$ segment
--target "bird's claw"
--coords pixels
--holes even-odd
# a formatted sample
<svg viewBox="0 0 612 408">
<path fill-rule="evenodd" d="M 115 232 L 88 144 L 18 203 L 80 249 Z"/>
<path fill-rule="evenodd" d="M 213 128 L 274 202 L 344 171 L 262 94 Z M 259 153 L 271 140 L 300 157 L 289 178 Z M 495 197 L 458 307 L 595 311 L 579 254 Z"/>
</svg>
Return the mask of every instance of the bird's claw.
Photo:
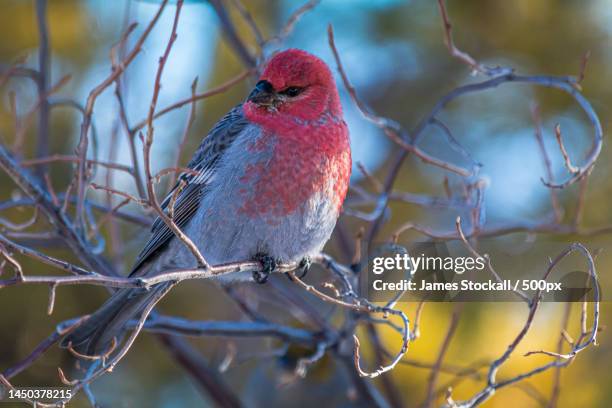
<svg viewBox="0 0 612 408">
<path fill-rule="evenodd" d="M 298 271 L 300 272 L 299 276 L 297 275 L 296 275 L 299 279 L 303 279 L 307 274 L 308 273 L 312 263 L 310 256 L 306 256 L 300 261 Z"/>
<path fill-rule="evenodd" d="M 311 266 L 312 262 L 309 256 L 304 256 L 306 257 L 302 258 L 295 272 L 295 276 L 300 280 L 304 278 L 307 274 Z M 290 274 L 286 274 L 289 279 L 289 280 L 293 280 L 292 276 Z"/>
<path fill-rule="evenodd" d="M 277 260 L 269 255 L 263 253 L 259 253 L 255 255 L 254 259 L 262 264 L 262 269 L 253 271 L 252 275 L 253 279 L 256 283 L 262 284 L 267 282 L 270 274 L 276 269 L 277 265 Z"/>
</svg>

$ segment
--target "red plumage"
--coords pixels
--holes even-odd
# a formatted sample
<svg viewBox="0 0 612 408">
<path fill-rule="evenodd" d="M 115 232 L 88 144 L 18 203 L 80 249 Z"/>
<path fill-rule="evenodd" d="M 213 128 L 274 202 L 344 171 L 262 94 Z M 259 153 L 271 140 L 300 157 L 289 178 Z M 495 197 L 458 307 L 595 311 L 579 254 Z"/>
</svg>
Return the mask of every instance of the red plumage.
<svg viewBox="0 0 612 408">
<path fill-rule="evenodd" d="M 339 210 L 345 198 L 350 178 L 351 162 L 348 128 L 342 117 L 342 110 L 334 78 L 326 64 L 318 58 L 302 50 L 291 49 L 273 56 L 259 79 L 268 81 L 277 92 L 290 87 L 300 87 L 305 89 L 298 97 L 286 101 L 273 109 L 249 101 L 243 107 L 245 118 L 262 127 L 265 134 L 260 143 L 266 144 L 266 139 L 278 138 L 270 165 L 259 164 L 250 169 L 261 176 L 255 185 L 254 200 L 246 201 L 242 211 L 254 215 L 264 210 L 275 197 L 283 205 L 275 207 L 277 216 L 291 213 L 316 192 L 324 190 L 328 180 L 334 180 L 331 199 Z"/>
</svg>

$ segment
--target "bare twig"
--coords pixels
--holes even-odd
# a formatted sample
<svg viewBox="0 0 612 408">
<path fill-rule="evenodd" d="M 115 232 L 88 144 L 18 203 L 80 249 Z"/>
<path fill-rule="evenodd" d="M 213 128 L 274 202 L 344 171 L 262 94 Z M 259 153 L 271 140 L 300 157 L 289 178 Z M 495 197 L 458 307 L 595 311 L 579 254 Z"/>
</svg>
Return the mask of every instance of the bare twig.
<svg viewBox="0 0 612 408">
<path fill-rule="evenodd" d="M 577 80 L 577 84 L 581 84 L 584 81 L 587 65 L 591 55 L 591 51 L 590 50 L 585 53 L 581 59 L 581 61 L 579 73 Z"/>
<path fill-rule="evenodd" d="M 564 160 L 565 165 L 568 171 L 572 174 L 577 174 L 580 170 L 571 164 L 571 161 L 564 145 L 562 139 L 561 129 L 559 124 L 556 124 L 554 129 L 555 135 L 557 141 Z"/>
<path fill-rule="evenodd" d="M 80 160 L 77 176 L 77 207 L 76 211 L 77 219 L 76 224 L 77 228 L 81 228 L 82 224 L 83 210 L 83 205 L 85 198 L 86 183 L 85 176 L 85 171 L 86 159 L 88 148 L 88 133 L 92 118 L 93 110 L 98 96 L 108 88 L 125 70 L 135 58 L 140 51 L 144 42 L 157 22 L 168 1 L 169 0 L 163 0 L 157 12 L 152 19 L 136 42 L 132 49 L 121 63 L 114 67 L 110 75 L 108 76 L 98 85 L 91 91 L 87 99 L 84 117 L 81 125 L 81 129 L 79 141 L 77 148 L 77 155 Z M 129 26 L 128 33 L 133 30 L 133 26 Z"/>
<path fill-rule="evenodd" d="M 309 0 L 292 13 L 289 17 L 284 25 L 281 29 L 279 33 L 267 40 L 266 43 L 282 42 L 293 30 L 295 25 L 303 15 L 317 6 L 322 0 Z"/>
<path fill-rule="evenodd" d="M 196 91 L 198 79 L 197 76 L 192 83 L 191 88 L 191 93 L 192 101 L 191 106 L 187 120 L 187 122 L 182 135 L 176 155 L 174 166 L 176 169 L 174 173 L 173 177 L 168 180 L 168 190 L 175 184 L 181 170 L 179 170 L 181 156 L 185 147 L 190 130 L 195 120 L 196 104 Z"/>
<path fill-rule="evenodd" d="M 446 0 L 438 0 L 438 4 L 440 15 L 441 15 L 444 27 L 444 37 L 445 43 L 451 55 L 470 67 L 475 72 L 489 76 L 493 76 L 505 74 L 512 71 L 508 68 L 496 67 L 495 68 L 487 67 L 477 62 L 473 57 L 457 48 L 453 40 L 452 31 L 452 26 L 449 19 L 445 4 Z"/>
<path fill-rule="evenodd" d="M 44 164 L 56 162 L 63 162 L 80 163 L 80 158 L 75 156 L 55 154 L 50 156 L 33 159 L 23 160 L 20 164 L 25 167 L 34 166 L 40 164 Z M 107 162 L 98 160 L 87 160 L 86 162 L 89 164 L 93 164 L 102 166 L 110 169 L 114 169 L 118 170 L 123 171 L 129 174 L 133 174 L 133 170 L 131 167 L 116 163 Z"/>
<path fill-rule="evenodd" d="M 539 106 L 536 104 L 532 104 L 531 109 L 532 116 L 535 126 L 535 134 L 545 168 L 546 174 L 546 178 L 549 183 L 552 183 L 554 178 L 551 162 L 545 146 L 542 134 L 542 127 Z M 563 211 L 560 205 L 557 192 L 555 189 L 550 189 L 551 202 L 555 216 L 555 222 L 560 223 L 563 215 Z"/>
<path fill-rule="evenodd" d="M 594 292 L 594 306 L 592 327 L 589 332 L 584 324 L 581 332 L 585 333 L 584 338 L 575 344 L 567 355 L 555 355 L 558 353 L 545 353 L 556 357 L 553 361 L 540 366 L 502 381 L 496 381 L 496 375 L 499 369 L 508 359 L 525 337 L 532 325 L 536 312 L 541 301 L 541 292 L 537 290 L 531 302 L 528 315 L 524 326 L 502 355 L 491 364 L 487 378 L 487 385 L 478 393 L 474 397 L 462 402 L 455 402 L 453 407 L 465 408 L 478 406 L 487 400 L 499 389 L 519 382 L 540 373 L 556 367 L 565 367 L 573 360 L 578 353 L 596 342 L 599 323 L 599 307 L 600 295 L 599 284 L 592 256 L 583 245 L 576 243 L 571 245 L 559 254 L 549 265 L 544 274 L 543 279 L 547 279 L 550 274 L 559 262 L 575 250 L 581 252 L 586 259 Z"/>
<path fill-rule="evenodd" d="M 431 407 L 434 403 L 436 383 L 443 363 L 446 352 L 447 352 L 457 328 L 462 310 L 462 305 L 455 305 L 447 331 L 439 350 L 438 355 L 432 368 L 431 369 L 426 390 L 426 397 L 422 407 Z"/>
<path fill-rule="evenodd" d="M 253 72 L 246 70 L 224 83 L 209 90 L 198 94 L 194 94 L 190 97 L 179 101 L 172 104 L 155 112 L 152 119 L 156 119 L 174 110 L 189 104 L 193 104 L 193 102 L 226 92 L 229 89 L 249 76 Z M 141 121 L 130 129 L 130 132 L 134 133 L 142 129 L 148 125 L 148 118 Z"/>
<path fill-rule="evenodd" d="M 487 254 L 482 255 L 478 253 L 474 247 L 470 243 L 463 232 L 461 225 L 461 218 L 458 216 L 456 219 L 456 229 L 459 236 L 461 240 L 472 255 L 477 258 L 483 258 L 486 262 L 487 267 L 491 273 L 495 278 L 498 282 L 502 282 L 502 279 L 493 267 L 491 261 L 490 256 Z M 513 291 L 516 295 L 528 304 L 530 304 L 530 300 L 524 292 L 519 289 Z"/>
<path fill-rule="evenodd" d="M 50 70 L 50 49 L 47 18 L 47 0 L 36 0 L 36 7 L 37 25 L 39 33 L 39 46 L 38 61 L 39 65 L 38 86 L 38 96 L 41 100 L 38 119 L 38 130 L 37 151 L 36 153 L 37 157 L 46 157 L 49 153 L 49 119 L 50 107 L 48 99 L 47 83 L 51 75 Z M 38 169 L 40 174 L 44 173 L 45 167 L 41 165 Z"/>
<path fill-rule="evenodd" d="M 0 87 L 2 87 L 12 76 L 26 73 L 25 74 L 29 73 L 34 80 L 38 77 L 38 72 L 36 71 L 21 67 L 20 65 L 24 64 L 27 59 L 27 56 L 23 55 L 14 60 L 12 64 L 4 66 L 4 64 L 0 64 Z"/>
<path fill-rule="evenodd" d="M 154 187 L 154 178 L 151 173 L 151 164 L 150 153 L 154 138 L 154 130 L 153 121 L 159 95 L 161 88 L 161 77 L 173 45 L 177 37 L 176 33 L 181 10 L 183 4 L 183 0 L 179 0 L 177 4 L 176 11 L 171 33 L 165 50 L 163 54 L 160 58 L 154 84 L 154 89 L 149 111 L 147 122 L 147 130 L 143 145 L 143 152 L 145 169 L 146 185 L 148 198 L 147 203 L 154 209 L 158 216 L 186 246 L 197 260 L 198 266 L 205 269 L 210 269 L 209 265 L 195 244 L 174 222 L 164 211 L 159 204 Z"/>
<path fill-rule="evenodd" d="M 255 21 L 253 17 L 246 8 L 240 0 L 231 0 L 233 5 L 239 12 L 243 18 L 250 28 L 255 38 L 257 44 L 261 49 L 265 44 L 264 38 L 262 33 Z"/>
<path fill-rule="evenodd" d="M 251 69 L 255 68 L 257 64 L 255 59 L 244 42 L 242 41 L 234 24 L 229 14 L 223 1 L 219 0 L 209 0 L 209 2 L 215 11 L 219 19 L 221 27 L 226 39 L 231 46 L 247 68 Z"/>
</svg>

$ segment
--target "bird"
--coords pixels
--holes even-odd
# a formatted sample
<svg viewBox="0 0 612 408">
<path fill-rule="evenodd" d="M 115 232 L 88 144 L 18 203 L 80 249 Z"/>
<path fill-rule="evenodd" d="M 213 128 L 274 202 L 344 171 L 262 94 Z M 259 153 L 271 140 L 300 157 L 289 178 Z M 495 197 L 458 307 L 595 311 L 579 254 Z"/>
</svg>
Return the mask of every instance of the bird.
<svg viewBox="0 0 612 408">
<path fill-rule="evenodd" d="M 262 270 L 251 273 L 237 272 L 216 277 L 225 285 L 247 280 L 263 283 L 280 262 L 297 262 L 305 271 L 309 266 L 309 259 L 321 251 L 333 232 L 348 190 L 352 164 L 348 127 L 344 120 L 338 91 L 334 77 L 326 63 L 315 55 L 299 49 L 288 49 L 274 54 L 267 62 L 256 84 L 246 99 L 232 109 L 209 131 L 187 165 L 188 171 L 182 174 L 161 205 L 166 213 L 173 201 L 172 220 L 193 241 L 209 265 L 255 260 L 261 262 Z M 114 341 L 124 333 L 129 320 L 137 317 L 156 295 L 168 288 L 169 283 L 161 283 L 149 288 L 123 288 L 116 291 L 103 305 L 78 327 L 62 339 L 61 346 L 88 355 L 100 355 L 109 349 Z M 154 276 L 163 272 L 197 267 L 197 261 L 191 252 L 160 217 L 153 224 L 150 238 L 135 261 L 130 277 Z"/>
</svg>

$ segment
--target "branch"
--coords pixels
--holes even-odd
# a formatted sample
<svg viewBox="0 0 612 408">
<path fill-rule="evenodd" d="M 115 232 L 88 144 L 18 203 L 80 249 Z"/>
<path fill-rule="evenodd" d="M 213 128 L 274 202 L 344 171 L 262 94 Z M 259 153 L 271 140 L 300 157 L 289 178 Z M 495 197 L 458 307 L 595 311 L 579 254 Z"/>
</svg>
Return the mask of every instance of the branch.
<svg viewBox="0 0 612 408">
<path fill-rule="evenodd" d="M 4 146 L 0 144 L 0 166 L 8 175 L 35 204 L 38 205 L 58 234 L 68 245 L 74 253 L 87 265 L 94 270 L 107 275 L 113 275 L 114 273 L 110 267 L 99 257 L 92 252 L 90 246 L 81 235 L 77 233 L 74 225 L 61 208 L 54 203 L 52 198 L 38 181 L 24 169 L 20 167 Z"/>
<path fill-rule="evenodd" d="M 209 2 L 215 11 L 218 17 L 224 34 L 230 46 L 231 46 L 247 68 L 252 69 L 257 66 L 256 59 L 252 56 L 247 47 L 241 39 L 226 9 L 223 1 L 219 0 L 209 0 Z"/>
<path fill-rule="evenodd" d="M 438 6 L 442 18 L 444 29 L 444 41 L 451 55 L 470 67 L 475 73 L 480 73 L 489 76 L 494 76 L 506 74 L 512 71 L 510 68 L 494 67 L 496 68 L 487 67 L 477 62 L 473 57 L 457 48 L 454 42 L 452 34 L 452 26 L 449 19 L 445 4 L 445 0 L 438 0 Z"/>
<path fill-rule="evenodd" d="M 281 340 L 288 342 L 307 345 L 316 345 L 324 338 L 324 334 L 313 333 L 306 330 L 265 322 L 208 321 L 203 321 L 199 322 L 176 317 L 157 315 L 147 320 L 144 326 L 144 330 L 156 333 L 163 333 L 193 337 L 204 336 L 243 337 L 275 337 Z M 136 322 L 131 322 L 130 327 L 135 326 Z"/>
<path fill-rule="evenodd" d="M 169 0 L 163 0 L 157 12 L 124 60 L 118 66 L 114 67 L 110 75 L 106 77 L 103 81 L 90 92 L 85 107 L 85 111 L 81 127 L 79 142 L 77 148 L 77 155 L 80 159 L 80 162 L 77 174 L 77 208 L 76 212 L 77 216 L 76 224 L 77 228 L 81 229 L 84 199 L 86 186 L 85 175 L 85 169 L 88 146 L 88 136 L 87 136 L 92 119 L 93 109 L 98 96 L 103 92 L 124 72 L 140 51 L 144 42 L 157 22 L 168 1 Z M 128 33 L 133 30 L 133 25 L 128 29 Z"/>
<path fill-rule="evenodd" d="M 541 290 L 536 291 L 532 300 L 526 321 L 520 332 L 510 344 L 504 353 L 490 365 L 486 387 L 472 398 L 462 402 L 454 402 L 446 406 L 457 408 L 469 408 L 478 406 L 487 400 L 499 389 L 519 382 L 540 373 L 556 367 L 565 367 L 571 363 L 577 354 L 592 344 L 596 344 L 596 338 L 599 326 L 599 312 L 600 292 L 599 283 L 593 259 L 588 249 L 581 244 L 577 243 L 571 245 L 563 251 L 551 262 L 546 270 L 542 279 L 546 280 L 558 263 L 571 253 L 578 250 L 586 259 L 594 292 L 593 302 L 594 306 L 592 327 L 590 331 L 586 330 L 587 325 L 583 324 L 581 339 L 572 346 L 572 350 L 566 355 L 554 355 L 554 353 L 547 353 L 556 358 L 552 362 L 542 365 L 536 368 L 502 381 L 496 381 L 496 375 L 501 366 L 506 362 L 527 334 L 532 325 L 537 310 L 541 302 Z M 586 322 L 586 311 L 583 311 L 583 322 Z M 583 304 L 587 305 L 587 299 Z"/>
<path fill-rule="evenodd" d="M 37 150 L 37 157 L 46 157 L 49 153 L 49 118 L 50 106 L 47 97 L 47 83 L 50 76 L 50 50 L 47 20 L 47 0 L 36 0 L 36 7 L 37 25 L 39 33 L 39 49 L 38 60 L 39 64 L 38 87 L 38 96 L 41 100 L 39 111 Z M 42 166 L 38 168 L 40 174 L 44 173 L 46 167 Z"/>
<path fill-rule="evenodd" d="M 192 94 L 192 96 L 179 101 L 172 104 L 155 112 L 152 119 L 156 119 L 174 110 L 197 101 L 216 95 L 223 93 L 238 83 L 242 82 L 246 78 L 253 72 L 249 70 L 246 70 L 229 80 L 207 91 L 197 94 Z M 131 128 L 130 132 L 134 133 L 144 128 L 148 123 L 148 117 Z"/>
<path fill-rule="evenodd" d="M 533 104 L 531 110 L 532 116 L 535 126 L 535 134 L 545 168 L 547 182 L 553 182 L 553 174 L 551 162 L 545 147 L 542 132 L 541 120 L 539 108 L 538 104 Z M 558 223 L 562 222 L 563 210 L 560 205 L 556 189 L 549 189 L 551 202 L 555 216 L 555 221 Z"/>
<path fill-rule="evenodd" d="M 580 170 L 571 164 L 571 161 L 564 145 L 562 139 L 561 129 L 559 124 L 556 124 L 554 129 L 555 133 L 555 136 L 562 154 L 566 168 L 572 174 L 577 174 Z"/>
<path fill-rule="evenodd" d="M 159 217 L 185 245 L 193 255 L 197 262 L 199 267 L 209 269 L 209 265 L 195 244 L 174 222 L 164 211 L 158 202 L 154 187 L 154 178 L 151 172 L 151 164 L 150 153 L 154 138 L 154 133 L 153 120 L 161 87 L 161 79 L 164 68 L 177 36 L 176 32 L 183 3 L 183 0 L 179 0 L 177 5 L 171 33 L 165 50 L 163 54 L 160 58 L 154 84 L 154 88 L 149 110 L 147 122 L 147 130 L 143 145 L 143 150 L 148 204 L 152 207 Z"/>
</svg>

